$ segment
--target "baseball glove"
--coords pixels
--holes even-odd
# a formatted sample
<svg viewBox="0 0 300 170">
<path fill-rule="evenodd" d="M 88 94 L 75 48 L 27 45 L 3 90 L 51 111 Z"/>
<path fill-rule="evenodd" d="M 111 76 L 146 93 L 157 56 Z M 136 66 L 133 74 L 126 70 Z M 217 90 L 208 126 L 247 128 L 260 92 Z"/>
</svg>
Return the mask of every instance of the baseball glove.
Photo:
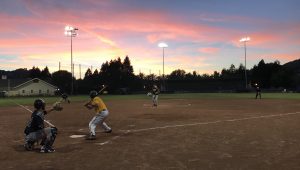
<svg viewBox="0 0 300 170">
<path fill-rule="evenodd" d="M 62 107 L 60 102 L 56 102 L 54 103 L 52 108 L 56 111 L 60 111 L 63 110 L 63 107 Z"/>
<path fill-rule="evenodd" d="M 152 96 L 152 94 L 153 93 L 149 92 L 148 91 L 147 96 Z"/>
</svg>

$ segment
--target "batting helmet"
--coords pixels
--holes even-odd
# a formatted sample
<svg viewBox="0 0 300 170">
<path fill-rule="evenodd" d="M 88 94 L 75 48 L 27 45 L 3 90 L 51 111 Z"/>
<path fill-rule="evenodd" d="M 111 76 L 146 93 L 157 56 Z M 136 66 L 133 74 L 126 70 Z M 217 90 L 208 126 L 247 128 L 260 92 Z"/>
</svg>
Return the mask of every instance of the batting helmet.
<svg viewBox="0 0 300 170">
<path fill-rule="evenodd" d="M 92 99 L 98 95 L 97 91 L 93 90 L 92 90 L 89 95 L 90 95 L 90 99 L 91 97 Z"/>
<path fill-rule="evenodd" d="M 34 108 L 38 110 L 40 109 L 44 110 L 45 109 L 45 105 L 46 105 L 43 99 L 36 99 L 34 102 Z"/>
</svg>

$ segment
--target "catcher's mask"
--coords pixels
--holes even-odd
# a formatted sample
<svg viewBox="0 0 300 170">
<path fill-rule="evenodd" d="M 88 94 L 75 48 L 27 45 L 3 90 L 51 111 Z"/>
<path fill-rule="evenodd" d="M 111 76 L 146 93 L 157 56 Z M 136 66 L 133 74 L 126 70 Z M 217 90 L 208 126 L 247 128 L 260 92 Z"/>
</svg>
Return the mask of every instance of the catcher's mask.
<svg viewBox="0 0 300 170">
<path fill-rule="evenodd" d="M 36 99 L 34 102 L 34 108 L 38 110 L 40 109 L 45 110 L 45 105 L 46 105 L 43 99 Z"/>
<path fill-rule="evenodd" d="M 90 99 L 91 97 L 92 99 L 98 95 L 97 91 L 93 90 L 92 90 L 89 95 L 90 95 Z"/>
</svg>

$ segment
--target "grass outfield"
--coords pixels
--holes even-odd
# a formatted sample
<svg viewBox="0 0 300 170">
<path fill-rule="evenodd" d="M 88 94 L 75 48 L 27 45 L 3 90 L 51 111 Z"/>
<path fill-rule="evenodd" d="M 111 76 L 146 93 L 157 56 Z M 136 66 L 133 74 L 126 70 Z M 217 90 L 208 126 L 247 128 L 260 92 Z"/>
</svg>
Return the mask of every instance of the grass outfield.
<svg viewBox="0 0 300 170">
<path fill-rule="evenodd" d="M 173 94 L 161 94 L 158 99 L 198 99 L 250 99 L 255 97 L 255 93 L 177 93 Z M 16 105 L 16 103 L 24 105 L 28 105 L 32 104 L 35 99 L 39 97 L 7 97 L 9 98 L 0 98 L 0 107 L 11 106 Z M 136 95 L 102 95 L 101 97 L 105 100 L 131 100 L 143 99 L 147 99 L 151 98 L 149 97 L 144 94 L 140 94 Z M 263 93 L 262 96 L 263 99 L 300 99 L 300 93 Z M 89 97 L 86 95 L 80 95 L 76 96 L 70 96 L 69 99 L 73 102 L 83 102 L 89 100 Z M 47 103 L 54 103 L 54 102 L 59 100 L 61 98 L 57 96 L 53 97 L 41 97 L 39 98 L 43 98 Z"/>
</svg>

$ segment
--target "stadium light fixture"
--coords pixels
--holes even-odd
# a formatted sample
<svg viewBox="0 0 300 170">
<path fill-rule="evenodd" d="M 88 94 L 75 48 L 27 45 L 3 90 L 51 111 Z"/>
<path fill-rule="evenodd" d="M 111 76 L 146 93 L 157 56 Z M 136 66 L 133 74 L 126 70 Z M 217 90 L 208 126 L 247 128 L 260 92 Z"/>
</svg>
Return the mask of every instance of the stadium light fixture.
<svg viewBox="0 0 300 170">
<path fill-rule="evenodd" d="M 245 57 L 245 84 L 246 90 L 248 86 L 247 85 L 247 72 L 246 61 L 246 57 L 247 51 L 246 53 L 247 50 L 246 49 L 247 45 L 246 47 L 246 42 L 250 41 L 250 37 L 245 37 L 241 39 L 240 38 L 240 42 L 243 42 L 244 43 Z"/>
<path fill-rule="evenodd" d="M 162 42 L 158 44 L 158 47 L 165 48 L 169 46 L 166 44 L 166 43 Z"/>
<path fill-rule="evenodd" d="M 164 70 L 164 49 L 168 47 L 168 45 L 166 43 L 162 42 L 158 44 L 158 48 L 159 47 L 163 49 L 163 72 L 162 76 L 163 80 L 163 84 L 162 91 L 165 91 L 165 79 L 164 75 L 165 77 Z"/>
<path fill-rule="evenodd" d="M 65 26 L 65 32 L 64 32 L 66 36 L 70 37 L 71 41 L 71 76 L 72 74 L 71 81 L 71 96 L 73 93 L 73 77 L 74 73 L 73 62 L 72 42 L 72 38 L 77 36 L 78 35 L 76 31 L 79 29 L 77 28 L 75 28 L 71 26 Z"/>
<path fill-rule="evenodd" d="M 240 38 L 240 42 L 245 42 L 250 41 L 250 37 L 245 37 L 241 39 Z"/>
</svg>

